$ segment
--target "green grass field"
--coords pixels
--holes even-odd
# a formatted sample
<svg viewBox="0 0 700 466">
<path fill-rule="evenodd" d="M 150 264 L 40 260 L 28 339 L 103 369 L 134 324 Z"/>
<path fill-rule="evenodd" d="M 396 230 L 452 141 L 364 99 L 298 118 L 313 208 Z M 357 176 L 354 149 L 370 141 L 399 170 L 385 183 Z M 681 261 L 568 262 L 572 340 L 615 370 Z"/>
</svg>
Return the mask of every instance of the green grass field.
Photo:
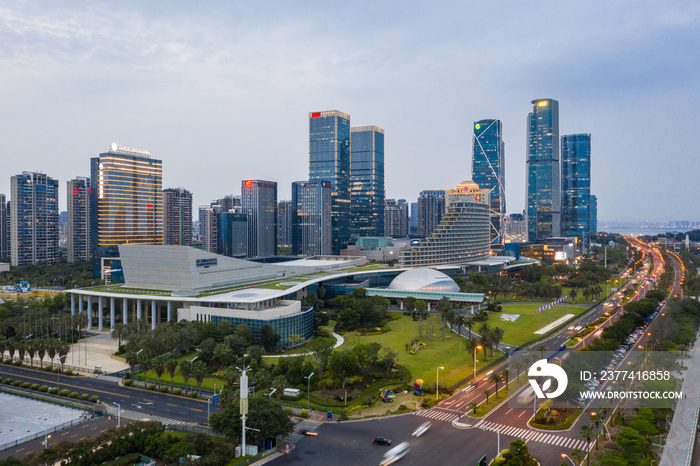
<svg viewBox="0 0 700 466">
<path fill-rule="evenodd" d="M 440 341 L 440 317 L 432 316 L 436 319 L 434 336 L 431 344 L 425 336 L 423 342 L 427 343 L 429 348 L 420 350 L 414 355 L 408 353 L 405 348 L 405 343 L 410 343 L 412 339 L 418 335 L 418 324 L 409 317 L 403 315 L 398 319 L 387 323 L 392 330 L 384 334 L 376 335 L 353 337 L 346 336 L 346 342 L 338 349 L 351 349 L 361 343 L 379 342 L 384 346 L 389 346 L 398 351 L 397 363 L 409 369 L 413 380 L 420 378 L 426 383 L 434 383 L 436 379 L 436 370 L 438 366 L 442 366 L 446 369 L 440 370 L 439 378 L 449 386 L 466 377 L 473 372 L 473 357 L 471 353 L 465 353 L 464 339 L 446 330 L 445 335 L 452 338 Z M 502 355 L 501 351 L 493 350 L 493 356 L 488 356 L 488 361 L 484 360 L 483 351 L 479 351 L 477 358 L 477 367 L 482 367 Z"/>
<path fill-rule="evenodd" d="M 585 311 L 588 307 L 566 305 L 563 303 L 537 314 L 536 311 L 541 305 L 533 304 L 525 304 L 503 305 L 503 312 L 490 312 L 488 319 L 491 328 L 498 327 L 504 330 L 504 337 L 503 342 L 509 344 L 518 346 L 541 335 L 533 333 L 534 332 L 554 321 L 567 314 L 572 314 L 576 316 Z M 506 321 L 500 318 L 502 314 L 518 314 L 521 316 L 514 322 Z M 473 329 L 477 333 L 478 331 L 479 322 Z"/>
</svg>

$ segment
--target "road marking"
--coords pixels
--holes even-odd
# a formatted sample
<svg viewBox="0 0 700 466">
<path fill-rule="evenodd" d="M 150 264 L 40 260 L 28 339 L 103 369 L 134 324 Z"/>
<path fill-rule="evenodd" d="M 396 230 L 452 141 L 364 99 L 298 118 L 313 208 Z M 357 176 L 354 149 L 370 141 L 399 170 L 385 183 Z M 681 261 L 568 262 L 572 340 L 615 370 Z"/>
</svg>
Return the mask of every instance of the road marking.
<svg viewBox="0 0 700 466">
<path fill-rule="evenodd" d="M 166 403 L 166 405 L 173 407 L 179 407 L 178 405 Z"/>
<path fill-rule="evenodd" d="M 506 414 L 506 415 L 511 412 L 514 408 L 509 409 L 505 414 Z"/>
<path fill-rule="evenodd" d="M 527 412 L 524 410 L 523 411 L 518 417 L 520 417 Z"/>
<path fill-rule="evenodd" d="M 194 408 L 190 408 L 190 410 L 199 411 L 197 412 L 201 412 L 204 410 Z"/>
</svg>

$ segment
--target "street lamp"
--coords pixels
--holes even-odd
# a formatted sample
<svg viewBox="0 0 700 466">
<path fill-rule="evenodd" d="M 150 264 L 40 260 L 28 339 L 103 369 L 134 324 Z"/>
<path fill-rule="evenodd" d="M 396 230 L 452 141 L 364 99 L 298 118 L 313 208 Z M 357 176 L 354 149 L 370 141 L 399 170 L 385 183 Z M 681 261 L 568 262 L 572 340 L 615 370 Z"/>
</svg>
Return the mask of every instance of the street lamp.
<svg viewBox="0 0 700 466">
<path fill-rule="evenodd" d="M 313 372 L 308 376 L 303 377 L 307 379 L 307 410 L 310 410 L 310 382 L 311 378 L 315 373 Z"/>
<path fill-rule="evenodd" d="M 441 366 L 436 368 L 436 400 L 439 399 L 439 370 L 443 369 L 445 368 Z"/>
<path fill-rule="evenodd" d="M 58 367 L 57 378 L 58 389 L 60 393 L 60 367 Z M 62 358 L 63 359 L 67 356 L 65 355 L 64 355 L 57 358 L 53 358 L 58 361 L 59 365 Z"/>
<path fill-rule="evenodd" d="M 476 356 L 477 350 L 482 349 L 482 347 L 478 345 L 474 348 L 474 362 L 473 366 L 474 366 L 473 378 L 475 381 L 476 377 Z"/>
<path fill-rule="evenodd" d="M 573 466 L 577 466 L 576 465 L 572 459 L 567 455 L 564 453 L 562 453 L 561 456 L 562 458 L 566 458 L 567 459 L 571 462 Z"/>
<path fill-rule="evenodd" d="M 48 445 L 48 438 L 50 438 L 50 435 L 48 435 L 48 431 L 42 426 L 38 426 L 41 428 L 45 431 L 45 439 L 43 443 L 44 445 L 44 449 L 47 449 Z"/>
<path fill-rule="evenodd" d="M 198 360 L 198 356 L 196 356 L 190 361 L 191 365 L 190 378 L 190 393 L 192 390 L 192 384 L 191 379 L 192 381 L 192 371 L 193 363 L 197 358 Z M 145 378 L 145 375 L 144 376 Z"/>
<path fill-rule="evenodd" d="M 121 408 L 119 403 L 115 402 L 112 403 L 118 406 L 118 428 L 120 428 L 120 422 Z"/>
</svg>

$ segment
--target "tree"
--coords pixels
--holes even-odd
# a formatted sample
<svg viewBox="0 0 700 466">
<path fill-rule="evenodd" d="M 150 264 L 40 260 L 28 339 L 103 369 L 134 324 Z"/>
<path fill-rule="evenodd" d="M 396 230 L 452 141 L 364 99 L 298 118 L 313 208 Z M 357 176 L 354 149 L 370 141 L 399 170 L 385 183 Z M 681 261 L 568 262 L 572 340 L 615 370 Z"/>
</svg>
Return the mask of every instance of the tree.
<svg viewBox="0 0 700 466">
<path fill-rule="evenodd" d="M 121 341 L 128 336 L 128 326 L 123 323 L 116 323 L 112 322 L 113 326 L 111 333 L 112 340 L 118 340 L 118 347 L 121 347 Z"/>
<path fill-rule="evenodd" d="M 604 453 L 597 458 L 598 464 L 600 466 L 627 466 L 630 464 L 627 459 L 617 453 L 612 451 L 609 451 Z"/>
<path fill-rule="evenodd" d="M 311 353 L 311 357 L 314 361 L 320 374 L 323 373 L 332 352 L 335 342 L 329 338 L 315 338 L 309 342 L 308 347 Z"/>
<path fill-rule="evenodd" d="M 174 376 L 177 370 L 179 364 L 177 358 L 174 354 L 170 354 L 165 358 L 164 365 L 165 370 L 169 375 L 171 379 L 171 392 L 174 388 Z"/>
<path fill-rule="evenodd" d="M 486 404 L 488 407 L 489 397 L 491 393 L 489 389 L 484 389 L 482 393 L 485 395 L 486 399 Z"/>
<path fill-rule="evenodd" d="M 489 347 L 491 343 L 491 341 L 489 333 L 483 334 L 480 337 L 479 342 L 481 345 L 483 350 L 484 356 L 484 360 L 487 361 L 486 349 L 488 345 Z"/>
<path fill-rule="evenodd" d="M 249 398 L 249 405 L 246 426 L 260 431 L 251 430 L 246 434 L 252 443 L 287 435 L 291 433 L 294 428 L 288 415 L 278 403 L 272 401 L 267 397 Z M 239 403 L 237 399 L 234 403 L 227 404 L 221 413 L 212 414 L 210 424 L 215 432 L 223 434 L 231 441 L 237 441 L 241 434 L 242 427 Z"/>
<path fill-rule="evenodd" d="M 448 320 L 448 313 L 452 310 L 452 306 L 450 300 L 445 295 L 436 303 L 436 308 L 437 312 L 441 315 L 441 320 L 443 327 Z"/>
<path fill-rule="evenodd" d="M 345 350 L 341 351 L 334 351 L 331 356 L 328 362 L 328 370 L 338 379 L 348 378 L 357 375 L 357 373 L 359 366 L 356 353 L 349 350 Z"/>
<path fill-rule="evenodd" d="M 489 376 L 488 380 L 496 385 L 496 389 L 495 393 L 497 397 L 498 395 L 499 385 L 502 380 L 502 377 L 500 373 L 496 372 L 494 372 Z"/>
<path fill-rule="evenodd" d="M 199 358 L 207 362 L 211 361 L 214 357 L 215 352 L 216 348 L 216 341 L 212 338 L 208 338 L 200 343 L 199 347 L 200 351 L 200 355 Z"/>
<path fill-rule="evenodd" d="M 589 447 L 591 436 L 592 438 L 593 431 L 589 425 L 582 425 L 580 428 L 580 434 L 586 441 L 586 451 L 589 451 Z M 588 464 L 590 464 L 590 454 L 588 457 Z"/>
<path fill-rule="evenodd" d="M 569 455 L 576 463 L 580 465 L 586 455 L 586 452 L 578 448 L 569 453 Z"/>
<path fill-rule="evenodd" d="M 643 453 L 644 443 L 644 437 L 634 429 L 630 428 L 625 428 L 616 436 L 615 441 L 622 449 L 627 457 L 637 457 Z"/>
<path fill-rule="evenodd" d="M 476 321 L 471 317 L 465 317 L 464 320 L 464 326 L 468 328 L 469 330 L 469 337 L 467 338 L 471 339 L 472 335 L 472 328 L 476 325 Z"/>
<path fill-rule="evenodd" d="M 494 346 L 498 347 L 498 345 L 502 340 L 504 336 L 504 330 L 499 327 L 494 327 L 491 334 L 492 336 L 492 341 L 494 342 Z"/>
<path fill-rule="evenodd" d="M 143 370 L 144 378 L 144 388 L 146 388 L 147 384 L 147 374 L 150 369 L 151 368 L 153 363 L 151 359 L 144 357 L 141 361 L 140 365 Z"/>
<path fill-rule="evenodd" d="M 542 344 L 539 344 L 535 350 L 540 352 L 540 358 L 544 358 L 544 352 L 548 350 L 547 349 L 546 345 Z"/>
<path fill-rule="evenodd" d="M 193 365 L 192 372 L 192 376 L 196 381 L 198 385 L 198 390 L 201 395 L 201 387 L 203 380 L 206 376 L 208 374 L 207 367 L 204 361 L 198 360 Z"/>
<path fill-rule="evenodd" d="M 381 349 L 381 344 L 376 342 L 365 344 L 361 344 L 350 350 L 355 353 L 357 361 L 361 371 L 363 379 L 367 378 L 367 373 L 377 360 Z"/>
<path fill-rule="evenodd" d="M 571 298 L 571 302 L 575 304 L 575 300 L 578 295 L 578 291 L 577 288 L 572 288 L 569 293 L 569 295 Z"/>
<path fill-rule="evenodd" d="M 157 357 L 159 358 L 154 358 L 152 361 L 152 368 L 156 374 L 158 378 L 158 386 L 160 390 L 162 376 L 165 370 L 165 363 L 163 357 Z"/>
<path fill-rule="evenodd" d="M 272 328 L 268 323 L 264 325 L 259 328 L 259 335 L 260 341 L 265 351 L 270 352 L 274 352 L 277 348 L 279 344 L 281 339 L 279 334 L 276 329 Z"/>
<path fill-rule="evenodd" d="M 285 377 L 281 375 L 275 378 L 272 383 L 272 388 L 276 389 L 275 393 L 277 397 L 278 401 L 280 401 L 283 394 L 284 389 L 287 388 L 287 381 Z"/>
<path fill-rule="evenodd" d="M 517 383 L 519 383 L 519 378 L 520 372 L 525 366 L 525 361 L 522 359 L 519 359 L 515 360 L 510 363 L 510 367 L 514 370 L 515 370 L 516 374 Z"/>
<path fill-rule="evenodd" d="M 185 387 L 187 387 L 187 383 L 192 374 L 191 369 L 191 363 L 192 362 L 183 360 L 182 362 L 181 360 L 178 366 L 181 374 L 183 376 L 184 382 Z"/>
<path fill-rule="evenodd" d="M 29 355 L 30 361 L 31 366 L 33 367 L 33 360 L 36 352 L 38 348 L 38 344 L 37 340 L 31 340 L 27 342 L 26 350 Z"/>
<path fill-rule="evenodd" d="M 474 402 L 470 402 L 468 405 L 471 410 L 472 410 L 473 414 L 476 414 L 476 411 L 478 407 L 478 403 Z"/>
<path fill-rule="evenodd" d="M 504 368 L 501 372 L 501 375 L 506 388 L 507 389 L 509 382 L 509 378 L 510 372 L 508 368 Z"/>
</svg>

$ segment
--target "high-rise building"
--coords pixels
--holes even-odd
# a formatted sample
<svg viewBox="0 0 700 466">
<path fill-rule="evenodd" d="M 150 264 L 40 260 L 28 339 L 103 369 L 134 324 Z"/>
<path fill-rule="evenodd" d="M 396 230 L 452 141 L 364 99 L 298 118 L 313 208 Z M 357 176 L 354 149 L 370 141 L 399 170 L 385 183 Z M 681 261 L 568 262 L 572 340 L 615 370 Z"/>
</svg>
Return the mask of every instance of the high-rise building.
<svg viewBox="0 0 700 466">
<path fill-rule="evenodd" d="M 559 143 L 559 114 L 558 101 L 551 99 L 532 100 L 533 111 L 527 115 L 527 136 L 528 144 L 526 166 L 527 164 L 527 181 L 526 179 L 528 235 L 530 241 L 550 237 L 560 237 L 561 207 L 560 156 Z"/>
<path fill-rule="evenodd" d="M 502 124 L 500 120 L 487 119 L 475 122 L 473 132 L 472 169 L 472 180 L 482 189 L 490 189 L 491 207 L 490 219 L 491 225 L 491 244 L 498 244 L 503 243 L 501 224 L 506 211 L 505 184 L 505 144 L 502 138 Z"/>
<path fill-rule="evenodd" d="M 293 182 L 292 187 L 292 254 L 306 256 L 331 254 L 332 248 L 332 190 L 330 182 L 322 181 L 315 182 Z"/>
<path fill-rule="evenodd" d="M 220 206 L 223 210 L 223 212 L 227 212 L 232 211 L 237 207 L 241 207 L 241 196 L 231 194 L 223 197 L 223 198 L 211 202 L 211 206 Z"/>
<path fill-rule="evenodd" d="M 385 199 L 385 206 L 384 218 L 385 226 L 385 236 L 398 237 L 403 237 L 408 236 L 409 226 L 408 205 L 405 199 L 400 199 L 397 201 L 393 199 Z"/>
<path fill-rule="evenodd" d="M 526 218 L 524 214 L 513 214 L 504 217 L 503 228 L 503 234 L 505 243 L 523 243 L 528 241 L 528 234 Z"/>
<path fill-rule="evenodd" d="M 202 250 L 214 253 L 218 253 L 219 249 L 218 241 L 219 235 L 219 216 L 223 211 L 223 207 L 216 205 L 211 206 L 199 206 L 199 216 L 200 238 L 202 245 Z"/>
<path fill-rule="evenodd" d="M 283 200 L 278 202 L 278 243 L 284 245 L 292 245 L 292 200 Z"/>
<path fill-rule="evenodd" d="M 350 116 L 335 110 L 333 111 L 313 112 L 309 114 L 309 158 L 310 162 L 309 181 L 330 181 L 332 189 L 332 252 L 337 255 L 347 244 L 351 235 L 350 208 L 351 201 L 350 188 Z"/>
<path fill-rule="evenodd" d="M 193 223 L 192 202 L 192 193 L 182 187 L 177 188 L 170 188 L 163 190 L 163 229 L 164 233 L 163 244 L 170 245 L 179 245 L 192 246 L 192 227 Z"/>
<path fill-rule="evenodd" d="M 489 255 L 490 231 L 489 220 L 490 202 L 488 189 L 480 189 L 478 185 L 470 181 L 462 181 L 455 190 L 446 190 L 445 195 L 446 208 L 440 223 L 430 235 L 420 241 L 412 242 L 411 247 L 400 251 L 399 264 L 404 267 L 418 267 L 448 264 L 460 264 L 485 258 Z"/>
<path fill-rule="evenodd" d="M 102 249 L 122 244 L 163 244 L 162 160 L 152 159 L 150 152 L 111 144 L 109 151 L 91 159 L 91 180 L 93 185 L 91 207 L 96 215 L 91 215 L 91 235 L 96 235 L 97 245 L 93 240 L 93 246 Z"/>
<path fill-rule="evenodd" d="M 242 180 L 242 212 L 247 216 L 248 228 L 248 257 L 258 257 L 273 256 L 277 254 L 277 182 L 257 180 Z"/>
<path fill-rule="evenodd" d="M 417 234 L 418 226 L 418 203 L 416 202 L 410 204 L 410 213 L 409 230 L 409 234 L 413 235 Z"/>
<path fill-rule="evenodd" d="M 91 182 L 90 178 L 82 177 L 78 177 L 67 182 L 67 263 L 74 263 L 89 261 L 92 257 L 90 233 L 90 218 Z"/>
<path fill-rule="evenodd" d="M 590 218 L 589 216 L 590 235 L 597 235 L 597 195 L 591 195 L 589 201 L 589 212 Z"/>
<path fill-rule="evenodd" d="M 242 258 L 248 256 L 248 221 L 246 215 L 232 211 L 221 213 L 217 215 L 217 241 L 218 253 L 226 256 Z"/>
<path fill-rule="evenodd" d="M 351 232 L 362 237 L 375 236 L 384 236 L 384 204 L 385 194 L 384 171 L 384 130 L 375 126 L 351 127 L 351 162 L 350 166 L 351 180 Z"/>
<path fill-rule="evenodd" d="M 574 134 L 572 135 L 565 135 L 561 137 L 562 196 L 561 219 L 561 232 L 563 236 L 572 237 L 578 237 L 584 254 L 590 250 L 590 193 L 591 173 L 590 146 L 591 138 L 590 134 Z"/>
<path fill-rule="evenodd" d="M 429 236 L 437 226 L 441 220 L 445 210 L 445 190 L 427 190 L 421 192 L 418 199 L 418 207 L 417 234 L 421 236 Z"/>
<path fill-rule="evenodd" d="M 57 263 L 59 258 L 58 210 L 59 192 L 59 181 L 44 174 L 32 172 L 24 172 L 11 178 L 11 266 L 40 265 L 51 265 Z"/>
<path fill-rule="evenodd" d="M 9 245 L 10 244 L 9 237 L 9 215 L 5 194 L 0 194 L 0 260 L 6 260 L 10 258 Z"/>
</svg>

